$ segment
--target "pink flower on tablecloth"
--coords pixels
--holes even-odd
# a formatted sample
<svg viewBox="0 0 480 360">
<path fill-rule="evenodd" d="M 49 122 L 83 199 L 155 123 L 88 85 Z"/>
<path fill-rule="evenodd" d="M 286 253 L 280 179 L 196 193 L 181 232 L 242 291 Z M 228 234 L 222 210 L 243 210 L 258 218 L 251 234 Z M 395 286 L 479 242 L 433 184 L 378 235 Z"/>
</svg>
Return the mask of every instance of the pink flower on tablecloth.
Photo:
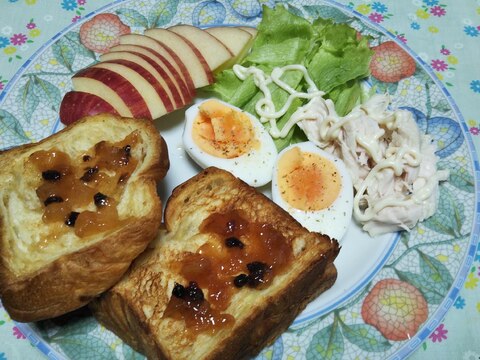
<svg viewBox="0 0 480 360">
<path fill-rule="evenodd" d="M 26 339 L 26 336 L 22 333 L 18 327 L 14 326 L 12 330 L 13 330 L 13 335 L 18 339 Z"/>
<path fill-rule="evenodd" d="M 374 286 L 366 297 L 362 305 L 361 312 L 362 317 L 366 324 L 374 326 L 386 339 L 396 341 L 401 341 L 409 339 L 417 332 L 419 327 L 427 320 L 428 314 L 428 305 L 422 293 L 414 286 L 406 282 L 392 278 L 381 280 Z"/>
<path fill-rule="evenodd" d="M 36 28 L 36 24 L 32 22 L 29 22 L 26 26 L 26 28 L 31 30 L 32 29 Z"/>
<path fill-rule="evenodd" d="M 407 43 L 407 40 L 403 34 L 399 34 L 401 35 L 397 35 L 397 39 L 398 39 L 404 43 Z"/>
<path fill-rule="evenodd" d="M 446 10 L 442 7 L 437 5 L 438 6 L 432 6 L 434 7 L 430 8 L 430 13 L 434 16 L 440 17 L 445 15 L 446 14 Z"/>
<path fill-rule="evenodd" d="M 72 18 L 72 23 L 76 23 L 77 21 L 81 19 L 81 16 L 77 15 Z"/>
<path fill-rule="evenodd" d="M 431 61 L 431 65 L 434 70 L 439 71 L 444 71 L 448 69 L 448 64 L 444 61 L 439 59 L 435 59 Z"/>
<path fill-rule="evenodd" d="M 1 92 L 4 88 L 4 85 L 1 81 L 0 83 L 0 90 Z"/>
<path fill-rule="evenodd" d="M 80 28 L 80 40 L 84 46 L 93 51 L 100 53 L 105 53 L 113 46 L 119 44 L 119 39 L 121 35 L 128 34 L 130 33 L 130 27 L 124 24 L 117 15 L 105 13 L 94 16 L 92 19 L 83 24 Z"/>
<path fill-rule="evenodd" d="M 368 16 L 370 20 L 376 23 L 380 23 L 384 20 L 384 16 L 382 14 L 375 12 L 373 12 Z"/>
<path fill-rule="evenodd" d="M 443 46 L 442 47 L 440 51 L 441 54 L 446 55 L 450 55 L 451 51 L 450 53 L 450 50 L 449 50 Z"/>
<path fill-rule="evenodd" d="M 19 34 L 14 34 L 10 39 L 11 44 L 14 45 L 19 46 L 17 45 L 22 45 L 26 42 L 27 38 L 27 36 L 21 33 L 17 33 Z"/>
<path fill-rule="evenodd" d="M 446 333 L 447 335 L 448 331 L 447 329 L 444 329 L 444 325 L 443 323 L 439 325 L 429 337 L 432 341 L 433 342 L 441 342 L 447 338 Z"/>
<path fill-rule="evenodd" d="M 477 127 L 471 127 L 469 130 L 472 135 L 478 135 L 480 133 L 480 129 Z M 480 270 L 479 272 L 479 277 L 480 275 Z"/>
<path fill-rule="evenodd" d="M 86 2 L 86 0 L 77 0 L 78 5 L 84 5 Z"/>
</svg>

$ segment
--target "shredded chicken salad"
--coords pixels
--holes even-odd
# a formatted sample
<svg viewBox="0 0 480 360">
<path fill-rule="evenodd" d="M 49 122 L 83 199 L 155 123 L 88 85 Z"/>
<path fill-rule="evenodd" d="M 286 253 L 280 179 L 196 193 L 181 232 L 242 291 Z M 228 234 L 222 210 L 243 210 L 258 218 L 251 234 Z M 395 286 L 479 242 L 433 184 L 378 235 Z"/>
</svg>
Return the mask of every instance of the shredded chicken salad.
<svg viewBox="0 0 480 360">
<path fill-rule="evenodd" d="M 350 172 L 356 193 L 354 199 L 354 217 L 371 236 L 401 230 L 409 230 L 419 222 L 433 215 L 437 207 L 439 182 L 447 180 L 449 171 L 437 169 L 436 148 L 429 136 L 421 133 L 411 113 L 406 110 L 389 110 L 390 98 L 387 94 L 376 94 L 365 103 L 354 108 L 350 113 L 343 117 L 337 115 L 332 101 L 318 96 L 298 110 L 304 113 L 303 119 L 298 124 L 310 140 L 322 148 L 334 154 L 343 160 Z"/>
<path fill-rule="evenodd" d="M 429 136 L 421 133 L 411 112 L 404 110 L 389 110 L 390 100 L 388 95 L 375 95 L 362 105 L 357 105 L 363 98 L 362 80 L 370 75 L 370 63 L 373 53 L 367 37 L 359 37 L 357 31 L 346 24 L 340 24 L 320 18 L 312 22 L 294 15 L 281 6 L 274 9 L 265 8 L 251 52 L 241 62 L 217 75 L 216 82 L 207 90 L 214 96 L 257 116 L 268 130 L 279 151 L 292 144 L 309 140 L 343 160 L 351 175 L 355 190 L 353 214 L 355 218 L 371 236 L 399 230 L 409 230 L 419 222 L 429 217 L 436 211 L 439 192 L 439 183 L 447 179 L 449 172 L 437 169 L 436 149 Z M 299 132 L 296 123 L 303 131 Z"/>
<path fill-rule="evenodd" d="M 439 182 L 448 179 L 448 170 L 437 170 L 436 148 L 429 136 L 421 133 L 411 112 L 406 110 L 389 110 L 390 96 L 386 94 L 375 94 L 363 104 L 357 106 L 345 116 L 339 116 L 336 111 L 334 102 L 323 97 L 325 93 L 319 90 L 311 80 L 305 67 L 297 64 L 273 69 L 271 76 L 254 67 L 233 66 L 235 74 L 244 81 L 249 76 L 253 77 L 255 84 L 264 95 L 256 104 L 255 108 L 263 123 L 268 122 L 270 126 L 269 132 L 273 138 L 285 137 L 297 123 L 309 140 L 321 148 L 342 159 L 350 173 L 355 190 L 353 209 L 354 217 L 371 236 L 402 230 L 409 230 L 419 222 L 433 215 L 437 207 Z M 280 78 L 286 71 L 300 71 L 309 86 L 307 92 L 300 92 L 283 83 Z M 289 96 L 282 109 L 277 111 L 268 86 L 271 82 L 288 92 Z M 286 113 L 293 99 L 298 97 L 308 100 L 306 104 L 297 108 L 280 131 L 277 126 L 278 119 Z"/>
</svg>

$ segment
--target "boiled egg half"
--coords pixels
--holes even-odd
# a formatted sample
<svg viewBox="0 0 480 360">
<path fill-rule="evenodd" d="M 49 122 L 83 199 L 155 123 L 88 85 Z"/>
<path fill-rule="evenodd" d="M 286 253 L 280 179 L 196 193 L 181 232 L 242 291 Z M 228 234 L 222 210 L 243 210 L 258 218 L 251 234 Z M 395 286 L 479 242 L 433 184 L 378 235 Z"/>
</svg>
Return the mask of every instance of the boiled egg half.
<svg viewBox="0 0 480 360">
<path fill-rule="evenodd" d="M 250 185 L 256 187 L 264 185 L 271 181 L 273 169 L 278 152 L 272 138 L 257 118 L 241 109 L 216 99 L 210 99 L 193 105 L 186 112 L 186 118 L 183 136 L 183 143 L 186 151 L 197 164 L 203 168 L 214 166 L 228 171 Z"/>
<path fill-rule="evenodd" d="M 311 142 L 304 142 L 289 146 L 280 152 L 274 168 L 274 173 L 272 181 L 272 197 L 273 201 L 290 213 L 294 218 L 310 231 L 322 233 L 340 241 L 345 233 L 351 221 L 353 204 L 353 188 L 350 176 L 342 160 L 335 157 L 331 154 L 324 151 Z"/>
</svg>

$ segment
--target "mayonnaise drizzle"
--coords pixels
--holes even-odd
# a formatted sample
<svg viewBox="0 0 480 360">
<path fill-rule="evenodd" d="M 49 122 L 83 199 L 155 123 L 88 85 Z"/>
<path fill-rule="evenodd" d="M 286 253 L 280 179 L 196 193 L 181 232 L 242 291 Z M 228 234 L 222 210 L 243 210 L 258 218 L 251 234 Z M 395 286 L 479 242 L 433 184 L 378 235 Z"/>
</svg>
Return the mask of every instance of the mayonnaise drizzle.
<svg viewBox="0 0 480 360">
<path fill-rule="evenodd" d="M 403 111 L 388 111 L 390 100 L 389 95 L 375 95 L 365 104 L 358 106 L 350 113 L 343 117 L 337 115 L 333 101 L 323 99 L 324 92 L 318 89 L 303 65 L 291 65 L 274 68 L 270 75 L 253 66 L 245 67 L 237 64 L 233 66 L 233 71 L 239 79 L 244 80 L 252 76 L 255 84 L 264 95 L 255 105 L 255 109 L 262 123 L 269 123 L 271 137 L 276 138 L 285 137 L 295 124 L 299 125 L 310 140 L 325 149 L 329 148 L 344 160 L 352 175 L 356 190 L 353 213 L 356 219 L 364 224 L 364 229 L 374 235 L 385 232 L 411 228 L 419 221 L 432 215 L 435 210 L 439 182 L 447 179 L 448 171 L 436 171 L 436 159 L 431 146 L 424 145 L 429 141 L 419 131 L 410 113 Z M 288 71 L 301 71 L 308 86 L 307 92 L 299 92 L 280 79 Z M 278 111 L 272 100 L 272 94 L 268 86 L 273 83 L 289 94 L 285 104 Z M 287 112 L 296 98 L 310 100 L 296 110 L 280 131 L 276 121 Z M 366 130 L 347 135 L 347 128 L 358 122 L 366 124 Z M 402 145 L 388 143 L 385 138 L 386 132 L 393 133 L 402 138 Z M 428 172 L 428 175 L 418 176 L 407 183 L 403 179 L 413 169 L 417 172 Z M 432 163 L 421 167 L 424 162 Z M 433 170 L 424 170 L 433 166 Z M 370 123 L 364 121 L 368 117 Z M 370 161 L 373 167 L 369 168 Z M 349 136 L 350 142 L 345 138 Z"/>
<path fill-rule="evenodd" d="M 299 108 L 290 118 L 280 131 L 276 122 L 281 117 L 289 110 L 293 101 L 297 98 L 312 100 L 318 98 L 323 99 L 324 92 L 319 90 L 309 75 L 306 68 L 302 65 L 297 64 L 274 68 L 269 76 L 262 70 L 254 66 L 246 67 L 237 64 L 233 66 L 233 70 L 236 76 L 243 81 L 252 75 L 254 83 L 265 96 L 255 104 L 255 111 L 260 117 L 260 121 L 263 123 L 269 122 L 270 126 L 270 133 L 273 138 L 282 138 L 286 136 L 295 124 L 300 121 L 308 118 L 308 107 L 310 102 L 303 107 Z M 288 71 L 301 71 L 308 86 L 307 92 L 301 92 L 296 90 L 280 79 Z M 272 97 L 271 91 L 267 86 L 273 83 L 288 93 L 289 95 L 287 100 L 280 110 L 276 110 Z"/>
<path fill-rule="evenodd" d="M 359 221 L 365 222 L 374 218 L 383 209 L 390 206 L 407 206 L 413 201 L 418 204 L 419 202 L 414 196 L 406 197 L 386 197 L 370 204 L 369 196 L 365 194 L 374 181 L 377 175 L 382 171 L 386 169 L 392 169 L 396 177 L 402 176 L 406 165 L 416 167 L 420 165 L 421 158 L 418 152 L 405 146 L 395 150 L 387 149 L 386 157 L 378 162 L 370 171 L 367 176 L 362 182 L 355 195 L 354 200 L 354 214 Z M 423 195 L 417 198 L 421 199 L 431 196 L 434 187 L 430 187 L 421 193 Z M 369 207 L 362 211 L 362 200 L 365 200 Z"/>
<path fill-rule="evenodd" d="M 432 215 L 435 210 L 439 182 L 447 179 L 448 171 L 437 171 L 436 164 L 435 149 L 428 136 L 421 134 L 410 112 L 403 110 L 388 111 L 390 100 L 389 95 L 374 95 L 367 103 L 358 106 L 345 117 L 339 117 L 331 106 L 318 112 L 313 121 L 302 121 L 299 125 L 305 132 L 308 138 L 324 149 L 328 148 L 342 158 L 351 172 L 356 192 L 354 199 L 354 215 L 357 220 L 364 224 L 364 228 L 373 235 L 385 232 L 411 228 L 419 221 Z"/>
</svg>

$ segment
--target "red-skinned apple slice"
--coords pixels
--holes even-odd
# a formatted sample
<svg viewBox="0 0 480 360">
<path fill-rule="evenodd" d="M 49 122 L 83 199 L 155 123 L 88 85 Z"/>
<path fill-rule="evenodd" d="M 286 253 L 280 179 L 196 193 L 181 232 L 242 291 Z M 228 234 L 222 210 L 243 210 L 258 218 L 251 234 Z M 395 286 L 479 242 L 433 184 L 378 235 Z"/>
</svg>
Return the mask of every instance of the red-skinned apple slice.
<svg viewBox="0 0 480 360">
<path fill-rule="evenodd" d="M 211 70 L 205 59 L 197 48 L 185 38 L 171 31 L 164 29 L 157 28 L 153 29 L 149 29 L 145 31 L 145 35 L 165 45 L 173 50 L 185 65 L 189 72 L 194 84 L 195 88 L 200 88 L 210 84 L 214 81 L 213 75 Z"/>
<path fill-rule="evenodd" d="M 162 100 L 165 95 L 168 97 L 168 102 L 164 101 L 165 107 L 168 112 L 172 111 L 183 106 L 184 104 L 183 100 L 172 80 L 168 76 L 163 69 L 158 66 L 158 64 L 146 57 L 139 56 L 128 52 L 108 52 L 100 57 L 100 62 L 113 62 L 125 65 L 138 72 L 139 72 L 138 67 L 142 68 L 142 73 L 147 72 L 154 78 L 151 82 L 150 76 L 146 79 L 154 86 Z"/>
<path fill-rule="evenodd" d="M 237 27 L 223 26 L 219 26 L 205 29 L 205 31 L 217 38 L 220 41 L 231 51 L 234 56 L 231 60 L 228 61 L 219 68 L 216 71 L 233 66 L 233 64 L 237 63 L 243 58 L 250 48 L 253 41 L 253 36 L 248 32 L 244 30 Z"/>
<path fill-rule="evenodd" d="M 63 124 L 68 125 L 86 116 L 90 116 L 102 113 L 108 113 L 118 115 L 118 113 L 112 105 L 108 103 L 103 99 L 93 94 L 76 91 L 71 91 L 66 93 L 62 100 L 59 112 L 60 119 Z"/>
<path fill-rule="evenodd" d="M 257 29 L 252 27 L 246 26 L 240 26 L 236 27 L 238 28 L 245 31 L 249 32 L 252 36 L 254 38 L 257 34 Z"/>
<path fill-rule="evenodd" d="M 154 39 L 144 35 L 136 34 L 129 34 L 120 37 L 120 45 L 133 45 L 141 47 L 152 52 L 161 59 L 162 62 L 167 69 L 175 69 L 183 78 L 192 98 L 195 94 L 195 85 L 189 71 L 183 62 L 173 50 L 164 44 L 159 42 Z"/>
<path fill-rule="evenodd" d="M 89 93 L 98 96 L 111 105 L 117 111 L 120 116 L 129 117 L 153 119 L 143 98 L 138 91 L 127 79 L 113 71 L 102 68 L 89 67 L 80 71 L 72 78 L 73 88 L 77 91 Z"/>
<path fill-rule="evenodd" d="M 244 49 L 247 44 L 251 41 L 252 35 L 248 32 L 242 29 L 236 27 L 224 26 L 215 27 L 207 28 L 203 30 L 215 37 L 225 45 L 231 52 L 234 56 L 238 56 Z"/>
<path fill-rule="evenodd" d="M 197 27 L 190 25 L 178 25 L 167 28 L 167 30 L 174 32 L 179 35 L 188 40 L 188 42 L 197 48 L 207 63 L 211 71 L 215 71 L 222 66 L 228 61 L 232 59 L 234 55 L 224 44 L 211 34 Z"/>
<path fill-rule="evenodd" d="M 120 45 L 110 49 L 110 52 L 99 57 L 102 61 L 112 59 L 126 57 L 127 60 L 135 61 L 136 58 L 140 58 L 144 61 L 139 61 L 140 64 L 146 62 L 155 70 L 154 74 L 159 82 L 162 82 L 161 77 L 166 84 L 167 88 L 171 94 L 175 107 L 178 108 L 191 102 L 191 94 L 180 74 L 174 69 L 175 75 L 165 67 L 161 61 L 157 58 L 153 52 L 135 45 Z"/>
<path fill-rule="evenodd" d="M 140 45 L 126 44 L 122 44 L 111 48 L 110 51 L 128 51 L 137 54 L 141 54 L 148 57 L 155 62 L 168 73 L 170 77 L 175 80 L 178 87 L 184 98 L 193 98 L 195 95 L 195 90 L 193 82 L 184 65 L 179 59 L 175 60 L 165 49 L 161 48 L 159 49 L 163 50 L 163 55 L 153 49 Z M 129 39 L 125 40 L 126 41 L 137 40 L 139 35 L 135 35 Z M 139 38 L 145 38 L 147 37 L 141 36 Z"/>
<path fill-rule="evenodd" d="M 118 74 L 125 78 L 137 91 L 142 97 L 153 119 L 159 118 L 160 117 L 168 112 L 167 108 L 173 111 L 173 106 L 168 96 L 165 91 L 151 74 L 140 66 L 133 63 L 129 63 L 124 60 L 114 60 L 116 61 L 102 62 L 94 65 L 93 68 L 101 68 L 109 70 Z"/>
</svg>

